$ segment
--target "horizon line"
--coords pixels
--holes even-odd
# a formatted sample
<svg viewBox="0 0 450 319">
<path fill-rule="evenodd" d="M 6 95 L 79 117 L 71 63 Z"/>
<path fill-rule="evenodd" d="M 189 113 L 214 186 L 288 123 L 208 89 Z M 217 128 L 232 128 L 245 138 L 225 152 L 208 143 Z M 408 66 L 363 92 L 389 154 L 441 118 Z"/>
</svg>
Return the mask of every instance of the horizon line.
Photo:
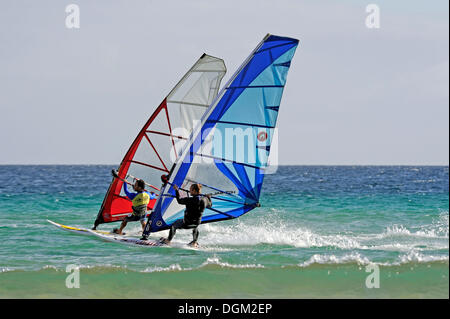
<svg viewBox="0 0 450 319">
<path fill-rule="evenodd" d="M 300 163 L 296 164 L 281 164 L 277 165 L 278 167 L 287 166 L 445 166 L 449 167 L 449 163 L 443 164 L 303 164 Z M 119 166 L 120 164 L 91 163 L 86 164 L 86 163 L 82 164 L 78 163 L 61 163 L 57 164 L 53 163 L 30 163 L 26 164 L 22 163 L 6 163 L 4 164 L 0 163 L 0 166 Z"/>
</svg>

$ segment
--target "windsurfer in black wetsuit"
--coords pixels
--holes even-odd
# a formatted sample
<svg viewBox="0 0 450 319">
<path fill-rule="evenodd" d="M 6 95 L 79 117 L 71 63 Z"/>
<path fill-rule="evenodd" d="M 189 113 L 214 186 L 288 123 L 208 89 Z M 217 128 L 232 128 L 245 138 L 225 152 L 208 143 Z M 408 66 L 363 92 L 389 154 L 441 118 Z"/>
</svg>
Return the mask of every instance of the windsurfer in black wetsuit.
<svg viewBox="0 0 450 319">
<path fill-rule="evenodd" d="M 193 229 L 193 241 L 188 244 L 194 246 L 198 246 L 197 240 L 199 235 L 198 226 L 200 225 L 203 212 L 205 208 L 210 208 L 212 205 L 211 200 L 209 195 L 201 196 L 200 193 L 201 189 L 201 185 L 197 184 L 192 184 L 190 188 L 190 192 L 191 196 L 187 197 L 181 198 L 179 193 L 179 189 L 177 185 L 172 185 L 176 192 L 176 199 L 178 203 L 182 205 L 186 205 L 186 209 L 184 214 L 184 218 L 176 221 L 171 227 L 168 238 L 161 238 L 161 241 L 166 244 L 169 244 L 173 238 L 175 234 L 177 229 Z"/>
</svg>

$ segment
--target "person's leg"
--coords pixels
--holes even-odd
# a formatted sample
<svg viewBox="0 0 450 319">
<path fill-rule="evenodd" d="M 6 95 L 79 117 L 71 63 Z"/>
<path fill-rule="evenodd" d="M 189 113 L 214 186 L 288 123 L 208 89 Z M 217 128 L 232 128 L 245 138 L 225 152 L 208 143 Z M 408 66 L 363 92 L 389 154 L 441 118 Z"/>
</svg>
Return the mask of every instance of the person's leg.
<svg viewBox="0 0 450 319">
<path fill-rule="evenodd" d="M 146 230 L 145 229 L 146 223 L 144 219 L 141 219 L 140 222 L 142 227 L 142 231 Z"/>
<path fill-rule="evenodd" d="M 122 235 L 122 231 L 126 226 L 128 222 L 132 222 L 137 221 L 141 218 L 140 217 L 136 215 L 128 215 L 130 216 L 126 216 L 122 222 L 120 227 L 117 233 L 121 235 Z"/>
<path fill-rule="evenodd" d="M 127 221 L 128 220 L 124 219 L 121 224 L 120 229 L 119 227 L 118 234 L 121 235 L 122 235 L 122 230 L 126 227 L 127 223 Z"/>
<path fill-rule="evenodd" d="M 169 237 L 168 235 L 167 241 L 169 241 L 170 242 L 173 238 L 176 232 L 177 227 L 174 225 L 176 224 L 172 225 L 169 232 Z"/>
<path fill-rule="evenodd" d="M 193 230 L 193 239 L 192 243 L 197 243 L 198 238 L 199 234 L 198 227 L 195 227 Z"/>
<path fill-rule="evenodd" d="M 198 247 L 198 242 L 197 242 L 199 234 L 198 227 L 198 226 L 194 228 L 192 232 L 193 236 L 193 240 L 188 244 L 189 246 Z"/>
<path fill-rule="evenodd" d="M 173 238 L 175 236 L 176 230 L 183 227 L 183 220 L 178 220 L 172 225 L 170 229 L 168 238 L 163 241 L 166 243 L 170 243 L 170 242 Z"/>
</svg>

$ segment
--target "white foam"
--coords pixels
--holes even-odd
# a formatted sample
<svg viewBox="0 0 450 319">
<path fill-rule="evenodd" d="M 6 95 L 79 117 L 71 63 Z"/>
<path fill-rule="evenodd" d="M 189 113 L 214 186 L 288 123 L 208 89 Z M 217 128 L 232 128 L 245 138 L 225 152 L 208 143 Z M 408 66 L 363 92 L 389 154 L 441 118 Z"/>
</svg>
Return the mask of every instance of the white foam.
<svg viewBox="0 0 450 319">
<path fill-rule="evenodd" d="M 156 266 L 147 268 L 140 272 L 146 272 L 150 273 L 155 272 L 164 272 L 179 271 L 183 271 L 192 270 L 192 268 L 183 268 L 178 264 L 173 264 L 167 267 L 160 267 Z"/>
<path fill-rule="evenodd" d="M 324 255 L 316 254 L 310 257 L 310 259 L 302 263 L 299 263 L 298 266 L 303 267 L 307 267 L 313 264 L 340 264 L 351 263 L 355 262 L 359 265 L 365 265 L 370 263 L 369 259 L 360 255 L 359 253 L 349 253 L 351 254 L 346 254 L 342 256 L 330 255 Z"/>
<path fill-rule="evenodd" d="M 324 265 L 329 264 L 344 264 L 355 263 L 358 265 L 362 265 L 375 264 L 381 266 L 399 266 L 404 264 L 415 263 L 424 263 L 440 261 L 441 262 L 449 262 L 449 256 L 442 256 L 424 255 L 417 251 L 413 250 L 408 253 L 400 256 L 399 256 L 397 260 L 392 262 L 374 262 L 370 260 L 366 257 L 362 256 L 358 253 L 354 252 L 340 256 L 325 254 L 316 254 L 310 257 L 307 261 L 299 263 L 298 266 L 303 268 L 310 266 L 314 264 L 320 264 Z"/>
<path fill-rule="evenodd" d="M 382 233 L 376 236 L 378 238 L 385 238 L 398 236 L 400 237 L 402 236 L 434 238 L 439 239 L 448 239 L 448 213 L 446 217 L 441 215 L 438 221 L 433 222 L 432 224 L 420 226 L 419 230 L 414 232 L 410 230 L 406 227 L 402 225 L 395 224 L 391 226 L 388 226 L 386 230 Z"/>
<path fill-rule="evenodd" d="M 233 264 L 226 262 L 221 261 L 218 257 L 209 257 L 202 263 L 198 266 L 194 267 L 182 267 L 178 264 L 172 264 L 166 267 L 160 267 L 156 266 L 152 267 L 149 267 L 141 272 L 161 272 L 184 271 L 188 271 L 197 270 L 212 265 L 220 266 L 222 268 L 242 269 L 246 269 L 251 268 L 251 269 L 260 268 L 266 268 L 260 264 Z"/>
<path fill-rule="evenodd" d="M 207 258 L 207 260 L 201 264 L 198 268 L 200 268 L 204 267 L 208 265 L 217 265 L 223 268 L 264 268 L 264 266 L 260 264 L 232 264 L 225 262 L 221 262 L 218 257 L 213 257 L 211 258 Z"/>
<path fill-rule="evenodd" d="M 18 228 L 18 225 L 16 224 L 0 224 L 0 228 Z"/>
<path fill-rule="evenodd" d="M 448 249 L 448 211 L 442 211 L 438 218 L 434 219 L 431 224 L 425 225 L 415 228 L 409 228 L 400 224 L 389 225 L 384 231 L 376 233 L 354 234 L 350 232 L 346 233 L 323 234 L 321 230 L 312 230 L 305 227 L 296 227 L 285 222 L 280 215 L 286 213 L 280 210 L 270 208 L 270 220 L 265 216 L 249 219 L 239 219 L 224 223 L 209 223 L 200 226 L 200 251 L 209 251 L 214 252 L 240 250 L 244 247 L 250 247 L 260 245 L 285 245 L 300 248 L 332 247 L 344 250 L 380 250 L 404 252 L 408 253 L 413 249 L 420 251 Z M 189 242 L 192 238 L 192 231 L 180 230 L 176 234 L 175 242 Z M 130 235 L 141 235 L 141 225 L 129 225 L 125 231 Z M 163 237 L 167 236 L 168 231 L 157 233 L 157 237 Z"/>
<path fill-rule="evenodd" d="M 447 256 L 441 256 L 425 255 L 416 250 L 412 250 L 408 253 L 400 256 L 399 255 L 400 263 L 404 263 L 415 262 L 422 263 L 440 261 L 449 261 L 449 257 Z"/>
<path fill-rule="evenodd" d="M 42 270 L 51 269 L 56 271 L 60 270 L 56 268 L 58 267 L 51 265 L 46 265 L 41 268 Z"/>
<path fill-rule="evenodd" d="M 15 271 L 16 269 L 8 267 L 3 267 L 1 268 L 0 269 L 0 273 L 7 272 Z"/>
<path fill-rule="evenodd" d="M 442 242 L 442 239 L 448 239 L 448 230 L 446 235 L 436 231 L 437 224 L 434 223 L 428 227 L 422 227 L 417 231 L 413 231 L 402 225 L 393 225 L 388 227 L 382 233 L 364 234 L 339 233 L 335 234 L 322 234 L 303 227 L 294 228 L 287 225 L 279 219 L 272 219 L 272 222 L 265 221 L 258 221 L 251 224 L 247 222 L 237 221 L 233 225 L 205 224 L 200 230 L 203 240 L 202 244 L 211 247 L 230 247 L 234 249 L 239 249 L 243 247 L 263 244 L 286 245 L 300 248 L 331 247 L 347 250 L 353 249 L 372 250 L 408 251 L 419 246 L 424 246 L 420 250 L 448 249 L 448 240 Z"/>
<path fill-rule="evenodd" d="M 115 265 L 114 265 L 107 263 L 104 264 L 98 265 L 78 265 L 76 266 L 80 269 L 88 269 L 105 268 L 124 269 L 125 269 L 129 268 L 127 266 Z"/>
<path fill-rule="evenodd" d="M 207 245 L 236 246 L 252 246 L 262 244 L 287 245 L 302 248 L 312 247 L 335 246 L 342 248 L 353 248 L 361 246 L 356 240 L 350 237 L 343 235 L 320 235 L 304 228 L 298 228 L 296 229 L 290 228 L 280 221 L 264 222 L 256 223 L 250 225 L 239 221 L 235 224 L 226 226 L 209 224 L 204 225 L 201 231 L 205 232 L 204 238 Z"/>
</svg>

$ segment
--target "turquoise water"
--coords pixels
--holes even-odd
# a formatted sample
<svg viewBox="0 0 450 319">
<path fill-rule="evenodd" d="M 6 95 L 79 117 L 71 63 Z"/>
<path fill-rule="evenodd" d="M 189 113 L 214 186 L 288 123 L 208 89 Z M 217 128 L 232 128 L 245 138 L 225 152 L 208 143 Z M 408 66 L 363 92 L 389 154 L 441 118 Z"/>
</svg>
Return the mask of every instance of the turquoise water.
<svg viewBox="0 0 450 319">
<path fill-rule="evenodd" d="M 294 298 L 449 298 L 449 236 L 449 188 L 448 167 L 378 166 L 281 166 L 276 174 L 265 177 L 260 207 L 236 220 L 202 225 L 200 229 L 200 249 L 193 250 L 170 247 L 133 247 L 111 243 L 62 231 L 49 224 L 48 219 L 68 225 L 91 227 L 109 184 L 111 166 L 0 166 L 0 298 Z M 67 288 L 65 284 L 67 276 L 66 266 L 72 264 L 80 268 L 80 288 Z M 366 279 L 371 273 L 365 270 L 371 263 L 379 267 L 379 288 L 367 288 Z M 185 244 L 191 240 L 191 232 L 180 230 L 173 241 Z M 139 235 L 139 223 L 131 223 L 126 227 L 129 233 Z M 108 230 L 118 225 L 114 223 L 99 226 Z M 151 235 L 155 238 L 167 235 L 165 231 Z"/>
</svg>

